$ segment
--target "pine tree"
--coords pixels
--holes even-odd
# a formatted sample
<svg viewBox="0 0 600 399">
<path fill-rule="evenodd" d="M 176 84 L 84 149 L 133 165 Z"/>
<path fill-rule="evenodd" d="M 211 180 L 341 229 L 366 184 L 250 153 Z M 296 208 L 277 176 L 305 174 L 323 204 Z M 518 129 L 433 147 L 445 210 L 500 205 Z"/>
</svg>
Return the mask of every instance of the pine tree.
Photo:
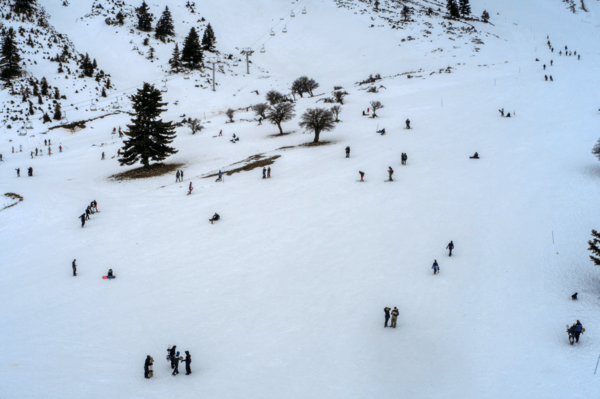
<svg viewBox="0 0 600 399">
<path fill-rule="evenodd" d="M 181 60 L 185 65 L 187 67 L 191 69 L 196 69 L 202 65 L 203 57 L 202 51 L 199 40 L 199 37 L 194 27 L 192 27 L 189 33 L 184 42 L 184 46 L 181 55 Z"/>
<path fill-rule="evenodd" d="M 34 5 L 36 4 L 36 0 L 15 0 L 13 7 L 14 12 L 19 13 L 17 14 L 23 13 L 28 14 L 32 12 L 33 10 Z"/>
<path fill-rule="evenodd" d="M 467 16 L 469 16 L 471 12 L 471 8 L 469 2 L 469 0 L 459 0 L 459 10 L 460 14 L 464 17 Z"/>
<path fill-rule="evenodd" d="M 600 140 L 599 138 L 597 142 L 594 146 L 592 150 L 592 154 L 594 154 L 600 161 Z"/>
<path fill-rule="evenodd" d="M 104 88 L 103 86 L 101 96 L 105 98 L 107 97 L 106 90 L 105 86 Z"/>
<path fill-rule="evenodd" d="M 152 29 L 153 14 L 149 13 L 149 8 L 145 1 L 143 1 L 140 7 L 136 8 L 136 13 L 138 18 L 137 29 L 144 31 L 151 31 Z"/>
<path fill-rule="evenodd" d="M 171 143 L 176 136 L 172 122 L 164 122 L 159 118 L 160 114 L 167 110 L 162 107 L 168 104 L 162 102 L 162 93 L 152 85 L 145 82 L 143 88 L 138 90 L 136 94 L 131 97 L 136 115 L 132 120 L 132 125 L 127 125 L 128 130 L 124 132 L 128 138 L 124 143 L 122 156 L 118 159 L 121 165 L 132 165 L 139 161 L 146 167 L 150 166 L 150 161 L 162 161 L 169 156 L 178 152 L 174 148 L 167 145 Z"/>
<path fill-rule="evenodd" d="M 590 255 L 590 259 L 593 261 L 596 266 L 600 266 L 600 234 L 597 230 L 592 230 L 592 236 L 594 237 L 592 240 L 588 241 L 589 246 L 588 250 L 594 255 Z"/>
<path fill-rule="evenodd" d="M 202 47 L 203 51 L 213 52 L 214 53 L 215 52 L 215 48 L 216 38 L 214 34 L 214 32 L 210 24 L 210 22 L 205 30 L 202 40 Z"/>
<path fill-rule="evenodd" d="M 80 68 L 81 70 L 82 68 L 83 75 L 89 77 L 93 77 L 94 67 L 92 62 L 90 59 L 89 54 L 88 56 L 87 52 L 81 63 Z"/>
<path fill-rule="evenodd" d="M 181 67 L 181 56 L 179 51 L 178 44 L 176 43 L 172 54 L 172 58 L 169 61 L 170 67 L 171 65 L 171 70 L 175 70 L 173 71 L 179 72 L 179 71 Z"/>
<path fill-rule="evenodd" d="M 166 36 L 175 36 L 173 20 L 170 12 L 167 5 L 165 9 L 157 23 L 155 29 L 155 37 L 165 43 Z"/>
<path fill-rule="evenodd" d="M 408 21 L 410 18 L 411 13 L 412 13 L 409 7 L 405 5 L 404 6 L 401 12 L 402 17 L 403 15 L 404 21 Z"/>
<path fill-rule="evenodd" d="M 40 84 L 41 86 L 41 94 L 45 96 L 47 96 L 49 87 L 47 80 L 45 77 L 43 77 Z"/>
<path fill-rule="evenodd" d="M 485 10 L 484 10 L 481 17 L 482 20 L 487 23 L 490 17 L 489 13 Z"/>
<path fill-rule="evenodd" d="M 58 87 L 55 87 L 54 99 L 59 100 L 60 98 L 60 92 Z"/>
<path fill-rule="evenodd" d="M 0 78 L 4 81 L 8 82 L 14 78 L 18 77 L 22 74 L 21 61 L 22 59 L 20 55 L 14 39 L 15 35 L 13 28 L 11 26 L 2 40 L 2 47 L 0 51 L 1 58 L 0 59 Z"/>
<path fill-rule="evenodd" d="M 55 111 L 53 116 L 54 120 L 61 120 L 62 118 L 62 114 L 60 101 L 56 103 Z"/>
<path fill-rule="evenodd" d="M 456 0 L 447 0 L 447 7 L 446 7 L 450 16 L 454 18 L 458 18 L 460 17 L 458 5 L 457 6 Z"/>
<path fill-rule="evenodd" d="M 119 25 L 123 25 L 124 23 L 125 17 L 121 10 L 119 11 L 115 18 L 119 24 Z"/>
</svg>

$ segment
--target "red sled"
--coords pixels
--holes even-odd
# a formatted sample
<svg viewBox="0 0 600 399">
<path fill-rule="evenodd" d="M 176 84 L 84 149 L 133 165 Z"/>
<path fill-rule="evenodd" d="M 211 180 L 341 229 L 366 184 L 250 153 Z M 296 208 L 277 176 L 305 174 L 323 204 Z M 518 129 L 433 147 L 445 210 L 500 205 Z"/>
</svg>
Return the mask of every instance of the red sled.
<svg viewBox="0 0 600 399">
<path fill-rule="evenodd" d="M 107 276 L 102 276 L 102 279 L 114 279 L 117 277 L 113 276 L 109 276 L 111 277 Z"/>
</svg>

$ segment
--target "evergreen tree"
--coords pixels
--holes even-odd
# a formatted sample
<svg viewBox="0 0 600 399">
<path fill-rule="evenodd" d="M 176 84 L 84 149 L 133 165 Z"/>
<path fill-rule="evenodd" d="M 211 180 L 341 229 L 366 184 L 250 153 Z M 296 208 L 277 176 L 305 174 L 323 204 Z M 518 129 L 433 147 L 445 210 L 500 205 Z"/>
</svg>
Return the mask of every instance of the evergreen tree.
<svg viewBox="0 0 600 399">
<path fill-rule="evenodd" d="M 403 17 L 404 21 L 408 21 L 410 19 L 411 11 L 409 7 L 405 5 L 404 4 L 403 10 L 402 8 L 401 14 Z"/>
<path fill-rule="evenodd" d="M 44 124 L 47 123 L 51 122 L 51 119 L 47 112 L 45 114 L 44 112 L 43 118 L 43 122 Z"/>
<path fill-rule="evenodd" d="M 105 98 L 106 96 L 107 98 L 106 90 L 105 86 L 104 88 L 103 86 L 101 96 Z"/>
<path fill-rule="evenodd" d="M 136 13 L 138 18 L 137 29 L 144 31 L 151 31 L 152 29 L 153 14 L 149 13 L 149 8 L 145 1 L 143 1 L 140 7 L 136 8 Z"/>
<path fill-rule="evenodd" d="M 176 43 L 172 54 L 172 58 L 169 61 L 170 67 L 171 65 L 171 70 L 175 70 L 173 71 L 179 72 L 179 71 L 181 67 L 181 56 L 179 51 L 178 44 Z"/>
<path fill-rule="evenodd" d="M 202 47 L 203 51 L 214 52 L 215 52 L 215 48 L 216 38 L 214 34 L 214 32 L 210 24 L 211 23 L 209 23 L 204 33 L 202 40 Z"/>
<path fill-rule="evenodd" d="M 593 261 L 596 266 L 600 266 L 600 234 L 597 230 L 592 230 L 592 236 L 594 237 L 592 240 L 588 241 L 589 246 L 588 250 L 594 255 L 590 255 L 590 259 Z"/>
<path fill-rule="evenodd" d="M 155 37 L 165 43 L 166 36 L 175 36 L 173 20 L 170 12 L 167 5 L 165 9 L 157 23 L 155 29 Z"/>
<path fill-rule="evenodd" d="M 489 13 L 485 10 L 484 10 L 481 17 L 482 20 L 487 23 L 490 17 Z"/>
<path fill-rule="evenodd" d="M 127 125 L 128 130 L 124 132 L 128 138 L 124 143 L 122 156 L 118 159 L 121 165 L 132 165 L 139 161 L 146 167 L 150 166 L 150 161 L 162 161 L 171 155 L 177 153 L 177 150 L 167 145 L 171 143 L 176 136 L 172 122 L 164 122 L 159 119 L 160 114 L 167 110 L 162 107 L 168 104 L 162 102 L 162 93 L 152 85 L 145 82 L 143 88 L 138 90 L 136 95 L 131 96 L 135 112 L 135 116 L 132 120 L 132 125 Z"/>
<path fill-rule="evenodd" d="M 184 46 L 181 55 L 181 60 L 185 65 L 187 67 L 191 69 L 196 69 L 202 65 L 203 57 L 202 51 L 199 40 L 199 37 L 194 27 L 192 27 L 189 33 L 184 42 Z"/>
<path fill-rule="evenodd" d="M 62 115 L 61 106 L 60 102 L 57 102 L 56 105 L 54 114 L 53 118 L 56 120 L 60 120 L 62 119 Z"/>
<path fill-rule="evenodd" d="M 60 92 L 58 88 L 59 87 L 55 87 L 54 99 L 59 100 L 60 98 Z"/>
<path fill-rule="evenodd" d="M 447 0 L 447 7 L 446 7 L 450 16 L 454 18 L 458 18 L 460 17 L 458 5 L 457 6 L 456 0 Z"/>
<path fill-rule="evenodd" d="M 592 154 L 594 154 L 600 161 L 600 140 L 599 138 L 597 142 L 594 146 L 592 150 Z"/>
<path fill-rule="evenodd" d="M 469 2 L 469 0 L 459 0 L 459 10 L 460 14 L 464 17 L 467 16 L 469 16 L 471 12 L 471 8 Z"/>
<path fill-rule="evenodd" d="M 125 17 L 121 10 L 119 11 L 116 16 L 115 18 L 119 24 L 119 25 L 123 25 L 124 23 Z"/>
<path fill-rule="evenodd" d="M 0 59 L 0 79 L 8 82 L 14 78 L 20 76 L 22 72 L 22 69 L 20 64 L 22 59 L 20 55 L 14 39 L 15 35 L 13 28 L 11 26 L 2 40 L 2 47 L 0 51 L 1 58 Z"/>
<path fill-rule="evenodd" d="M 45 77 L 43 77 L 40 84 L 41 86 L 41 94 L 45 96 L 47 96 L 49 87 L 47 80 Z"/>
<path fill-rule="evenodd" d="M 86 53 L 81 63 L 80 68 L 82 71 L 83 75 L 89 77 L 93 77 L 94 68 L 93 65 L 92 61 L 90 59 L 89 55 Z"/>
<path fill-rule="evenodd" d="M 36 3 L 36 0 L 15 0 L 13 7 L 14 12 L 19 13 L 23 13 L 28 14 L 32 12 L 34 7 Z"/>
</svg>

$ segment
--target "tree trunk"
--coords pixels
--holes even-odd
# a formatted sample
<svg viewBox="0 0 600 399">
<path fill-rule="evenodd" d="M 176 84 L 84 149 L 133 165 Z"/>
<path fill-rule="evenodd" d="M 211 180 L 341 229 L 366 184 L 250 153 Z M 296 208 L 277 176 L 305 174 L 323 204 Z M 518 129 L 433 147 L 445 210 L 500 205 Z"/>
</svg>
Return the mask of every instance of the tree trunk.
<svg viewBox="0 0 600 399">
<path fill-rule="evenodd" d="M 314 138 L 313 143 L 318 143 L 319 141 L 320 130 L 315 130 L 315 134 Z"/>
<path fill-rule="evenodd" d="M 281 127 L 280 122 L 278 122 L 277 125 L 279 129 L 281 135 L 283 135 L 283 131 Z"/>
</svg>

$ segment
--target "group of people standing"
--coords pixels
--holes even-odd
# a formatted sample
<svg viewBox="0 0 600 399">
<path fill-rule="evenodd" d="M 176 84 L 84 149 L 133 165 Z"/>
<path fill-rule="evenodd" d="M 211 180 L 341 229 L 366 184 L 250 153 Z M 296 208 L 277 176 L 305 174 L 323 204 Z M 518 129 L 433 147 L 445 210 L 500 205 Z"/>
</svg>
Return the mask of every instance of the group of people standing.
<svg viewBox="0 0 600 399">
<path fill-rule="evenodd" d="M 80 218 L 82 223 L 81 227 L 84 227 L 85 223 L 85 221 L 90 219 L 90 215 L 99 212 L 97 207 L 97 203 L 94 199 L 87 207 L 85 213 L 80 216 L 79 218 Z"/>
<path fill-rule="evenodd" d="M 399 314 L 399 312 L 397 308 L 395 306 L 393 310 L 392 311 L 389 307 L 385 307 L 384 309 L 385 315 L 385 320 L 384 327 L 387 328 L 388 326 L 388 322 L 390 319 L 390 315 L 391 317 L 391 323 L 390 327 L 392 328 L 396 328 L 397 318 Z"/>
<path fill-rule="evenodd" d="M 177 170 L 176 173 L 176 182 L 180 182 L 183 181 L 184 175 L 184 174 L 183 170 Z"/>
<path fill-rule="evenodd" d="M 186 357 L 184 358 L 180 356 L 180 352 L 176 349 L 176 345 L 172 346 L 172 348 L 169 344 L 167 351 L 167 361 L 171 362 L 172 375 L 175 376 L 180 373 L 179 372 L 178 368 L 181 361 L 185 362 L 186 371 L 186 375 L 190 375 L 192 373 L 191 368 L 191 364 L 192 360 L 189 351 L 185 351 Z M 153 376 L 148 374 L 151 370 L 152 363 L 151 362 L 147 368 L 148 361 L 154 362 L 150 355 L 147 356 L 145 367 L 145 378 L 150 378 Z"/>
<path fill-rule="evenodd" d="M 271 169 L 269 165 L 268 169 L 264 167 L 263 166 L 262 174 L 262 178 L 264 179 L 271 178 Z"/>
</svg>

